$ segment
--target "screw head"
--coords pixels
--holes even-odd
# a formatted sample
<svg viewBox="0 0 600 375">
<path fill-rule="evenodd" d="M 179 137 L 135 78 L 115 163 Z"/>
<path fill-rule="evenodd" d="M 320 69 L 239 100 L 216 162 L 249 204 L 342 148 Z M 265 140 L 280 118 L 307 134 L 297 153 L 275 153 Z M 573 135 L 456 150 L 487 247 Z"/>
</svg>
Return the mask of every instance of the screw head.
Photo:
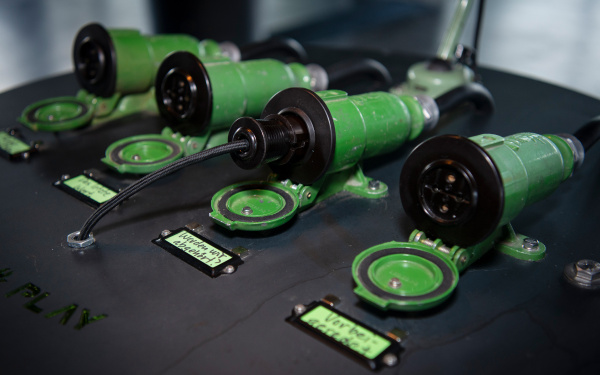
<svg viewBox="0 0 600 375">
<path fill-rule="evenodd" d="M 71 176 L 67 174 L 63 174 L 61 177 L 61 181 L 62 179 L 63 181 L 69 179 L 70 177 Z"/>
<path fill-rule="evenodd" d="M 249 206 L 246 206 L 242 209 L 241 213 L 245 215 L 250 215 L 254 212 L 253 211 Z"/>
<path fill-rule="evenodd" d="M 395 366 L 398 362 L 398 358 L 395 354 L 391 353 L 390 353 L 383 355 L 382 361 L 385 365 L 390 367 Z"/>
<path fill-rule="evenodd" d="M 527 250 L 531 251 L 535 251 L 538 250 L 539 246 L 539 241 L 535 239 L 531 238 L 525 238 L 523 241 L 522 247 Z"/>
<path fill-rule="evenodd" d="M 299 304 L 294 306 L 294 313 L 297 315 L 303 314 L 306 310 L 306 306 L 302 304 Z"/>
<path fill-rule="evenodd" d="M 376 190 L 380 189 L 381 185 L 380 181 L 376 180 L 370 180 L 368 184 L 368 188 L 371 190 Z"/>
<path fill-rule="evenodd" d="M 394 277 L 395 278 L 391 278 L 388 284 L 391 287 L 395 289 L 399 288 L 402 284 L 399 279 Z"/>
<path fill-rule="evenodd" d="M 167 230 L 163 230 L 160 235 L 162 236 L 160 237 L 165 237 L 171 234 L 171 231 Z"/>
<path fill-rule="evenodd" d="M 140 160 L 140 156 L 136 154 L 132 156 L 132 159 L 136 161 Z"/>
<path fill-rule="evenodd" d="M 231 274 L 235 272 L 236 268 L 232 265 L 228 265 L 221 271 L 226 274 Z"/>
</svg>

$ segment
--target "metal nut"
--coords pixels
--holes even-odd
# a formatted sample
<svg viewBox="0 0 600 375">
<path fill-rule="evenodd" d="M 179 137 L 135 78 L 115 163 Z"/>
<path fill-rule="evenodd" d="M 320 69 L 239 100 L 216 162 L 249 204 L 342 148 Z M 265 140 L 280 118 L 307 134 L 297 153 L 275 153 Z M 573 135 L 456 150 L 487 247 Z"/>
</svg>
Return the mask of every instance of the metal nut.
<svg viewBox="0 0 600 375">
<path fill-rule="evenodd" d="M 95 241 L 94 237 L 92 233 L 89 234 L 88 238 L 87 238 L 83 240 L 79 240 L 75 239 L 79 236 L 80 232 L 79 230 L 68 235 L 67 239 L 67 243 L 69 247 L 75 248 L 79 249 L 91 246 Z"/>
<path fill-rule="evenodd" d="M 583 259 L 569 264 L 565 267 L 563 275 L 567 281 L 576 286 L 587 289 L 595 289 L 600 287 L 600 263 L 593 260 Z"/>
</svg>

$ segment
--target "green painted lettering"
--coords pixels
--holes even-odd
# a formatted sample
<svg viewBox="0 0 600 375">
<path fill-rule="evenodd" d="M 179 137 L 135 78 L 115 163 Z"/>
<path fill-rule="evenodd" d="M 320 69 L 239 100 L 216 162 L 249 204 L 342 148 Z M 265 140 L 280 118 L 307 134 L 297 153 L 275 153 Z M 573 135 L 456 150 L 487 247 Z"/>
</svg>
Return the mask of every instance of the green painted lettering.
<svg viewBox="0 0 600 375">
<path fill-rule="evenodd" d="M 13 272 L 10 268 L 0 269 L 0 282 L 7 282 L 6 277 L 10 276 Z"/>
<path fill-rule="evenodd" d="M 50 293 L 46 292 L 44 292 L 35 298 L 24 305 L 24 307 L 31 311 L 35 313 L 39 313 L 43 310 L 35 304 L 50 295 Z"/>
<path fill-rule="evenodd" d="M 64 313 L 62 317 L 59 322 L 60 324 L 65 325 L 74 313 L 78 306 L 79 305 L 73 304 L 72 304 L 51 312 L 45 315 L 46 318 L 51 318 L 62 313 Z"/>
<path fill-rule="evenodd" d="M 89 310 L 87 309 L 83 309 L 83 310 L 78 323 L 77 324 L 74 328 L 77 330 L 81 329 L 85 326 L 90 324 L 96 321 L 106 318 L 108 316 L 105 314 L 98 315 L 96 316 L 90 317 Z"/>
<path fill-rule="evenodd" d="M 41 289 L 35 285 L 31 283 L 28 283 L 14 290 L 7 293 L 6 294 L 7 298 L 20 292 L 20 291 L 24 291 L 22 294 L 23 297 L 29 298 L 33 297 L 37 295 L 41 292 Z"/>
</svg>

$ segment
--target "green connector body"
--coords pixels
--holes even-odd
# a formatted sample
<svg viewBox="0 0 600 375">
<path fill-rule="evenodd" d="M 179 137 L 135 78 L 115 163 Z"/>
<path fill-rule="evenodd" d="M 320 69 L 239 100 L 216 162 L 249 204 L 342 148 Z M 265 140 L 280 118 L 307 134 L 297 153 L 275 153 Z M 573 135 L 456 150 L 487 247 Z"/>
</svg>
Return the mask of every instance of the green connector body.
<svg viewBox="0 0 600 375">
<path fill-rule="evenodd" d="M 433 138 L 419 145 L 411 154 L 405 163 L 401 176 L 400 192 L 404 207 L 419 229 L 412 232 L 408 243 L 390 242 L 363 251 L 354 259 L 353 276 L 357 285 L 355 292 L 359 297 L 383 310 L 390 309 L 408 311 L 428 309 L 445 301 L 457 285 L 460 273 L 492 248 L 519 259 L 533 262 L 544 258 L 546 249 L 543 243 L 515 232 L 510 223 L 524 207 L 548 196 L 565 180 L 571 176 L 578 151 L 576 146 L 571 146 L 567 139 L 560 136 L 520 133 L 508 137 L 486 134 L 473 137 L 443 136 Z"/>
<path fill-rule="evenodd" d="M 95 125 L 138 112 L 157 112 L 153 88 L 156 73 L 160 64 L 166 56 L 175 51 L 184 50 L 204 59 L 213 61 L 228 60 L 218 43 L 212 40 L 199 41 L 193 37 L 185 35 L 168 35 L 146 36 L 136 30 L 128 29 L 106 29 L 98 24 L 90 24 L 80 30 L 75 39 L 73 49 L 73 57 L 76 79 L 82 88 L 75 97 L 64 97 L 48 99 L 34 103 L 26 108 L 18 120 L 26 126 L 34 130 L 51 131 L 62 131 L 74 129 L 87 125 Z"/>
<path fill-rule="evenodd" d="M 311 88 L 311 76 L 306 67 L 299 63 L 285 64 L 275 59 L 263 59 L 238 62 L 223 61 L 219 62 L 208 62 L 204 64 L 210 80 L 212 92 L 212 114 L 210 120 L 210 126 L 212 130 L 227 129 L 237 118 L 244 116 L 258 116 L 268 101 L 275 93 L 290 87 L 296 87 Z"/>
<path fill-rule="evenodd" d="M 457 285 L 459 273 L 492 248 L 521 260 L 536 261 L 544 258 L 546 247 L 538 241 L 516 233 L 509 222 L 525 207 L 548 196 L 573 173 L 575 158 L 579 157 L 576 145 L 561 136 L 520 133 L 508 137 L 486 134 L 473 137 L 443 136 L 432 138 L 415 148 L 405 163 L 401 175 L 400 193 L 404 207 L 419 229 L 412 232 L 408 243 L 391 242 L 365 250 L 356 257 L 353 266 L 353 276 L 357 284 L 355 293 L 368 302 L 384 310 L 390 309 L 410 311 L 427 309 L 443 302 Z M 415 285 L 428 286 L 417 290 Z"/>
<path fill-rule="evenodd" d="M 213 196 L 211 217 L 218 223 L 232 230 L 264 230 L 279 226 L 290 220 L 298 212 L 341 191 L 347 191 L 366 198 L 380 198 L 387 195 L 387 185 L 364 176 L 360 164 L 362 160 L 393 151 L 409 140 L 416 138 L 427 125 L 422 105 L 417 98 L 410 96 L 397 96 L 383 91 L 351 96 L 342 91 L 332 90 L 317 92 L 301 89 L 288 89 L 277 94 L 269 101 L 262 114 L 262 119 L 242 118 L 236 121 L 230 130 L 229 140 L 247 139 L 258 146 L 251 155 L 232 155 L 237 165 L 248 170 L 267 162 L 275 174 L 267 181 L 238 184 L 223 188 Z M 275 201 L 272 197 L 274 191 L 281 197 Z"/>
<path fill-rule="evenodd" d="M 345 92 L 337 90 L 316 92 L 323 99 L 333 119 L 335 130 L 335 145 L 332 162 L 326 173 L 329 174 L 353 167 L 361 160 L 394 151 L 407 141 L 415 138 L 422 132 L 424 124 L 424 118 L 421 105 L 414 96 L 398 96 L 385 92 L 374 92 L 358 95 L 348 96 Z"/>
<path fill-rule="evenodd" d="M 415 222 L 417 227 L 433 238 L 441 238 L 444 242 L 465 247 L 475 245 L 491 235 L 497 228 L 507 224 L 526 206 L 542 199 L 549 195 L 572 173 L 574 165 L 574 151 L 564 138 L 552 135 L 544 136 L 532 133 L 520 133 L 507 137 L 485 134 L 469 138 L 454 136 L 441 136 L 430 139 L 415 148 L 407 160 L 401 173 L 400 192 L 403 205 L 407 213 Z"/>
<path fill-rule="evenodd" d="M 557 189 L 559 185 L 571 175 L 573 170 L 573 152 L 565 140 L 555 135 L 544 136 L 532 133 L 519 133 L 504 138 L 499 136 L 486 134 L 468 138 L 483 148 L 488 154 L 496 166 L 501 178 L 503 186 L 504 204 L 501 217 L 498 223 L 499 226 L 506 224 L 518 215 L 525 206 L 539 201 L 548 196 Z"/>
<path fill-rule="evenodd" d="M 117 93 L 124 95 L 148 91 L 153 86 L 157 70 L 162 61 L 171 53 L 177 51 L 187 51 L 198 57 L 206 59 L 216 58 L 221 59 L 225 58 L 222 53 L 218 43 L 212 40 L 200 41 L 190 35 L 176 34 L 170 34 L 150 36 L 142 35 L 138 30 L 128 29 L 107 29 L 97 24 L 90 24 L 81 29 L 75 39 L 73 50 L 73 58 L 76 76 L 81 86 L 91 93 L 100 96 L 107 97 Z"/>
</svg>

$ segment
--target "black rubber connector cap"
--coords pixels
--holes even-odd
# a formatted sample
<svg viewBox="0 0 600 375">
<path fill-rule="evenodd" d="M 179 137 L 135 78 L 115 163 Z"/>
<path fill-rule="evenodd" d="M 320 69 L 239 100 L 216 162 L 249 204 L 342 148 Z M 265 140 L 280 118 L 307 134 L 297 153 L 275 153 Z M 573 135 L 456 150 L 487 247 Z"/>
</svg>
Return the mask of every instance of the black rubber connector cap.
<svg viewBox="0 0 600 375">
<path fill-rule="evenodd" d="M 269 165 L 272 170 L 283 178 L 288 178 L 292 181 L 306 185 L 312 184 L 326 174 L 333 159 L 335 150 L 336 138 L 334 120 L 325 102 L 313 91 L 303 88 L 289 88 L 281 91 L 272 97 L 263 110 L 261 118 L 276 114 L 284 116 L 287 114 L 303 118 L 305 122 L 309 123 L 309 147 L 310 151 L 306 153 L 306 157 L 300 162 L 277 165 L 273 163 Z"/>
<path fill-rule="evenodd" d="M 243 152 L 231 153 L 233 160 L 240 168 L 247 169 L 253 169 L 285 156 L 289 152 L 290 142 L 289 128 L 284 125 L 282 119 L 259 120 L 248 117 L 242 117 L 235 121 L 231 126 L 228 138 L 230 142 L 245 140 L 249 141 L 249 149 Z"/>
<path fill-rule="evenodd" d="M 403 207 L 418 229 L 423 231 L 429 236 L 442 239 L 447 245 L 458 245 L 464 247 L 475 245 L 490 235 L 500 224 L 504 208 L 504 188 L 500 174 L 493 160 L 481 146 L 466 138 L 454 135 L 445 135 L 432 138 L 418 145 L 411 153 L 404 164 L 400 178 L 400 194 Z"/>
<path fill-rule="evenodd" d="M 194 55 L 188 52 L 176 52 L 169 55 L 161 64 L 156 75 L 155 88 L 155 95 L 158 108 L 162 117 L 166 119 L 174 130 L 185 135 L 194 135 L 199 133 L 209 126 L 212 114 L 213 98 L 211 84 L 208 73 L 202 62 Z"/>
<path fill-rule="evenodd" d="M 87 25 L 80 29 L 75 38 L 73 48 L 73 60 L 76 79 L 81 87 L 93 94 L 104 97 L 110 97 L 115 93 L 117 76 L 117 57 L 112 39 L 107 30 L 102 25 L 95 23 Z"/>
</svg>

